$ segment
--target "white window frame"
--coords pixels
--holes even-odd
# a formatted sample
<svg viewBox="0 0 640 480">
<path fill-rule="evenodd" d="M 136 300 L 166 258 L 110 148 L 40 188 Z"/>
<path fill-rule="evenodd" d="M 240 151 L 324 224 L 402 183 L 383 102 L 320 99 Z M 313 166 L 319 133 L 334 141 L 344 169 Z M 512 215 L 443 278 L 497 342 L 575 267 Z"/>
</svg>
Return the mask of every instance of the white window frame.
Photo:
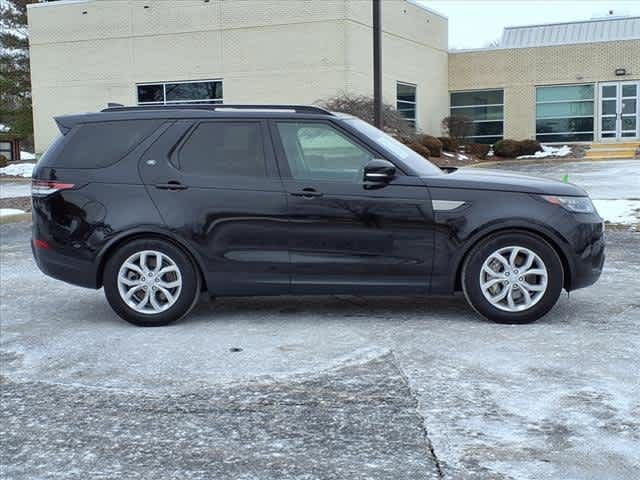
<svg viewBox="0 0 640 480">
<path fill-rule="evenodd" d="M 414 110 L 414 118 L 409 118 L 401 114 L 410 124 L 414 129 L 418 130 L 418 85 L 408 82 L 400 81 L 396 81 L 396 91 L 395 89 L 396 97 L 396 109 L 400 113 L 398 108 L 398 104 L 402 104 L 412 106 Z M 399 100 L 398 97 L 398 85 L 413 87 L 415 92 L 414 99 L 415 97 L 415 101 Z"/>
<path fill-rule="evenodd" d="M 224 92 L 224 86 L 223 79 L 217 78 L 218 79 L 175 81 L 149 82 L 136 83 L 135 87 L 136 105 L 169 105 L 192 104 L 210 103 L 213 104 L 223 104 Z M 186 100 L 177 100 L 167 101 L 166 88 L 167 84 L 185 84 L 206 83 L 210 83 L 212 82 L 218 82 L 222 84 L 222 88 L 223 96 L 219 99 Z M 150 85 L 161 85 L 163 90 L 163 101 L 144 102 L 140 102 L 138 96 L 138 87 L 144 86 L 148 86 Z"/>
<path fill-rule="evenodd" d="M 547 84 L 535 85 L 534 98 L 535 98 L 534 121 L 534 133 L 535 137 L 539 142 L 547 144 L 582 143 L 595 141 L 597 128 L 597 113 L 599 109 L 596 99 L 597 95 L 596 93 L 597 85 L 591 82 L 585 83 L 557 84 Z M 580 103 L 584 102 L 589 102 L 593 103 L 593 115 L 581 115 L 558 117 L 548 117 L 540 118 L 540 120 L 548 120 L 572 118 L 593 118 L 593 131 L 558 132 L 554 132 L 548 134 L 537 134 L 537 122 L 539 119 L 537 114 L 538 104 L 569 103 Z M 563 100 L 537 101 L 537 92 L 539 88 L 566 87 L 570 87 L 589 86 L 593 86 L 593 95 L 591 99 L 571 100 Z M 592 140 L 580 140 L 547 142 L 542 138 L 538 138 L 538 135 L 542 137 L 554 135 L 573 135 L 576 134 L 592 134 Z"/>
<path fill-rule="evenodd" d="M 453 116 L 453 110 L 465 108 L 488 107 L 502 107 L 502 116 L 500 119 L 478 120 L 471 120 L 474 124 L 478 123 L 501 122 L 502 124 L 502 133 L 493 135 L 474 135 L 467 137 L 470 139 L 492 138 L 497 137 L 504 139 L 504 88 L 490 88 L 488 89 L 483 89 L 461 90 L 449 91 L 449 114 Z M 451 95 L 457 93 L 482 92 L 489 92 L 492 91 L 502 91 L 503 102 L 495 104 L 479 104 L 473 105 L 451 106 Z"/>
</svg>

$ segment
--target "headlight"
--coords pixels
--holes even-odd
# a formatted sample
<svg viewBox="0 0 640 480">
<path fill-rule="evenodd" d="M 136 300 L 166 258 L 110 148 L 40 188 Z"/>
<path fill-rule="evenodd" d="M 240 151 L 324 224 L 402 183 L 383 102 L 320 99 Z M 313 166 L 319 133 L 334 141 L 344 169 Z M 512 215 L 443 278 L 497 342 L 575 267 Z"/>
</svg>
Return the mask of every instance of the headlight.
<svg viewBox="0 0 640 480">
<path fill-rule="evenodd" d="M 578 213 L 592 213 L 596 211 L 590 197 L 553 196 L 555 195 L 542 195 L 542 198 L 548 202 L 553 204 L 558 205 L 571 212 Z"/>
</svg>

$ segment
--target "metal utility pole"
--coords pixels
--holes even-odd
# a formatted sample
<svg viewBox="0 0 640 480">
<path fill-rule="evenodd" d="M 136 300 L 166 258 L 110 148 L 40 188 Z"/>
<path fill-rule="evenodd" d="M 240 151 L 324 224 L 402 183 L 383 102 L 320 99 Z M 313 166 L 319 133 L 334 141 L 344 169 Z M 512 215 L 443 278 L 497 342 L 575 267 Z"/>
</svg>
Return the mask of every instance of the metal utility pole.
<svg viewBox="0 0 640 480">
<path fill-rule="evenodd" d="M 373 87 L 374 109 L 374 125 L 378 128 L 382 129 L 383 125 L 382 104 L 382 84 L 381 47 L 381 4 L 382 0 L 372 0 L 373 14 Z"/>
</svg>

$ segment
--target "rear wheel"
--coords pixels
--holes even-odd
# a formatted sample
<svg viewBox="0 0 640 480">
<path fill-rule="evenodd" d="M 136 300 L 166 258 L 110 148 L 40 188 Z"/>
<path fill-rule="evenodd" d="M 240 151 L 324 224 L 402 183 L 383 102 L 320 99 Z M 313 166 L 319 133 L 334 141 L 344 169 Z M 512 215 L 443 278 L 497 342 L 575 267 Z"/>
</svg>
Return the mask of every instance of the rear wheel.
<svg viewBox="0 0 640 480">
<path fill-rule="evenodd" d="M 554 249 L 544 240 L 531 234 L 516 232 L 509 232 L 494 235 L 483 241 L 472 250 L 466 259 L 462 272 L 462 285 L 467 300 L 477 312 L 494 322 L 520 324 L 533 322 L 547 313 L 555 304 L 562 290 L 564 280 L 562 263 Z"/>
<path fill-rule="evenodd" d="M 200 292 L 200 276 L 191 259 L 180 249 L 169 242 L 157 239 L 136 239 L 117 250 L 106 263 L 103 280 L 106 297 L 116 313 L 128 322 L 141 326 L 163 326 L 179 319 L 188 314 L 196 303 Z"/>
</svg>

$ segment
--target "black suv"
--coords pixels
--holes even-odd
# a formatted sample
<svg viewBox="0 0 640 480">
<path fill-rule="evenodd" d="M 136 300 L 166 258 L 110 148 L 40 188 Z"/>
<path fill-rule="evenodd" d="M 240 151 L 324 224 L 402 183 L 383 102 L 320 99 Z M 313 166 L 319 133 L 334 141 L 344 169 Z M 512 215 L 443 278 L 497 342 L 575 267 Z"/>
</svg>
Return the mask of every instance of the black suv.
<svg viewBox="0 0 640 480">
<path fill-rule="evenodd" d="M 316 294 L 400 295 L 449 294 L 462 290 L 477 313 L 499 323 L 524 323 L 536 320 L 552 308 L 564 287 L 567 291 L 591 285 L 599 278 L 604 262 L 604 226 L 585 191 L 573 185 L 493 171 L 470 169 L 440 169 L 391 137 L 358 118 L 309 106 L 260 106 L 201 105 L 195 106 L 114 107 L 95 113 L 56 117 L 61 133 L 36 165 L 33 182 L 33 252 L 38 265 L 47 275 L 94 290 L 103 286 L 108 302 L 121 317 L 140 326 L 163 325 L 187 315 L 204 291 L 213 296 Z"/>
</svg>

